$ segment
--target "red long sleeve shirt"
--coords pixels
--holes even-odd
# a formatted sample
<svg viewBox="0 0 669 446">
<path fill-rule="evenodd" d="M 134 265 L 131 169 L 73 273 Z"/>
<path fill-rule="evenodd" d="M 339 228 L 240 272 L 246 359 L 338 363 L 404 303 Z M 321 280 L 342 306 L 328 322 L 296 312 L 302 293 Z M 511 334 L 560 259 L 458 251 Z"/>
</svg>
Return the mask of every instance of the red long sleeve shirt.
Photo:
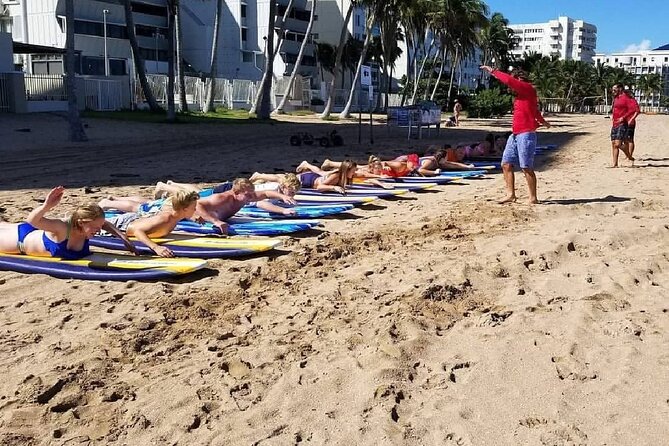
<svg viewBox="0 0 669 446">
<path fill-rule="evenodd" d="M 513 113 L 512 130 L 513 134 L 517 134 L 529 132 L 534 132 L 540 125 L 546 122 L 539 111 L 537 95 L 535 88 L 528 82 L 523 81 L 500 71 L 494 70 L 491 74 L 515 92 L 516 96 L 514 100 Z"/>
<path fill-rule="evenodd" d="M 621 93 L 614 98 L 613 106 L 612 125 L 614 127 L 621 125 L 620 119 L 622 118 L 626 124 L 634 114 L 638 112 L 639 108 L 638 104 L 635 99 L 631 98 L 626 93 Z"/>
</svg>

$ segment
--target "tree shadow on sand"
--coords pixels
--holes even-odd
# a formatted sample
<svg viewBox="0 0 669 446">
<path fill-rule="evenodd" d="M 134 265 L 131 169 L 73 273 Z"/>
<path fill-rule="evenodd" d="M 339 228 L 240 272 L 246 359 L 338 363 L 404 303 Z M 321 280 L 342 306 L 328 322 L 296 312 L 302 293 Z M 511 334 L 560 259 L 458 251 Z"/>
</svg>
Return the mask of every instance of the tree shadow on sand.
<svg viewBox="0 0 669 446">
<path fill-rule="evenodd" d="M 625 197 L 620 197 L 609 195 L 605 197 L 586 198 L 562 199 L 544 200 L 541 204 L 547 204 L 570 205 L 578 204 L 601 203 L 614 203 L 627 202 L 631 200 L 631 198 Z"/>
</svg>

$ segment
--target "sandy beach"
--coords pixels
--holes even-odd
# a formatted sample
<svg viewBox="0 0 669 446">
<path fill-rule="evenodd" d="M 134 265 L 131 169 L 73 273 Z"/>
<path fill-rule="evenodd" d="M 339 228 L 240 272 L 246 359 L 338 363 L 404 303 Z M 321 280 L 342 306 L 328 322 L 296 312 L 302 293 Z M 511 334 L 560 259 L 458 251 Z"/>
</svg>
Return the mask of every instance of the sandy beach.
<svg viewBox="0 0 669 446">
<path fill-rule="evenodd" d="M 560 149 L 538 160 L 539 205 L 529 206 L 524 178 L 517 176 L 518 203 L 497 205 L 504 194 L 501 173 L 367 205 L 338 217 L 325 219 L 321 229 L 287 238 L 278 253 L 244 260 L 212 260 L 209 270 L 168 282 L 104 282 L 65 280 L 0 270 L 0 445 L 299 445 L 660 445 L 669 443 L 669 158 L 669 117 L 645 115 L 638 118 L 636 167 L 606 168 L 610 161 L 609 120 L 596 115 L 547 115 L 554 128 L 539 131 L 539 144 L 558 144 Z M 87 119 L 89 143 L 69 144 L 63 117 L 0 115 L 0 221 L 21 221 L 55 184 L 67 186 L 61 213 L 84 201 L 125 194 L 151 195 L 156 181 L 169 179 L 206 184 L 262 171 L 292 170 L 302 160 L 354 158 L 363 161 L 372 153 L 387 156 L 425 149 L 431 144 L 482 140 L 487 131 L 508 132 L 512 120 L 470 120 L 419 141 L 377 122 L 372 147 L 365 127 L 360 145 L 355 123 L 322 123 L 314 118 L 283 117 L 275 123 L 161 125 Z M 336 127 L 347 144 L 337 149 L 288 145 L 289 136 L 299 130 L 320 135 Z"/>
</svg>

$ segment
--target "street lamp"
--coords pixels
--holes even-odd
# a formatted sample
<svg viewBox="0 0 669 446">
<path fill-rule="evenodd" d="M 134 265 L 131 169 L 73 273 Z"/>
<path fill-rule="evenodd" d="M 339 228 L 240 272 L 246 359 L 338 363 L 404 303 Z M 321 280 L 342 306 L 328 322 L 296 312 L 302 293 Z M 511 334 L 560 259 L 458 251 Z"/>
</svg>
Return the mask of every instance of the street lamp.
<svg viewBox="0 0 669 446">
<path fill-rule="evenodd" d="M 105 76 L 109 76 L 109 66 L 107 46 L 107 15 L 110 11 L 107 9 L 103 9 L 103 25 L 104 31 L 103 29 L 104 43 L 104 60 Z"/>
</svg>

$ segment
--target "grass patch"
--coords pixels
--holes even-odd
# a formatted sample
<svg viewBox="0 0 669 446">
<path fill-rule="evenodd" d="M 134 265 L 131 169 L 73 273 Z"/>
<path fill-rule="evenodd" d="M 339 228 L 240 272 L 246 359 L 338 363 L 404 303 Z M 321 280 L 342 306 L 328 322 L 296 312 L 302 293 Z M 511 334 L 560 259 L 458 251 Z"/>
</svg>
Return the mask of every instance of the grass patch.
<svg viewBox="0 0 669 446">
<path fill-rule="evenodd" d="M 315 114 L 312 110 L 294 110 L 292 111 L 284 113 L 291 116 L 311 116 Z"/>
<path fill-rule="evenodd" d="M 245 110 L 231 110 L 224 108 L 220 108 L 215 111 L 207 113 L 195 112 L 177 113 L 177 123 L 183 123 L 210 124 L 214 123 L 221 124 L 229 123 L 231 124 L 264 122 L 264 120 L 259 120 L 252 116 Z M 108 112 L 86 111 L 81 114 L 86 118 L 91 118 L 110 119 L 123 121 L 153 123 L 166 123 L 166 112 L 154 113 L 150 111 L 140 110 L 133 111 L 129 110 Z"/>
</svg>

